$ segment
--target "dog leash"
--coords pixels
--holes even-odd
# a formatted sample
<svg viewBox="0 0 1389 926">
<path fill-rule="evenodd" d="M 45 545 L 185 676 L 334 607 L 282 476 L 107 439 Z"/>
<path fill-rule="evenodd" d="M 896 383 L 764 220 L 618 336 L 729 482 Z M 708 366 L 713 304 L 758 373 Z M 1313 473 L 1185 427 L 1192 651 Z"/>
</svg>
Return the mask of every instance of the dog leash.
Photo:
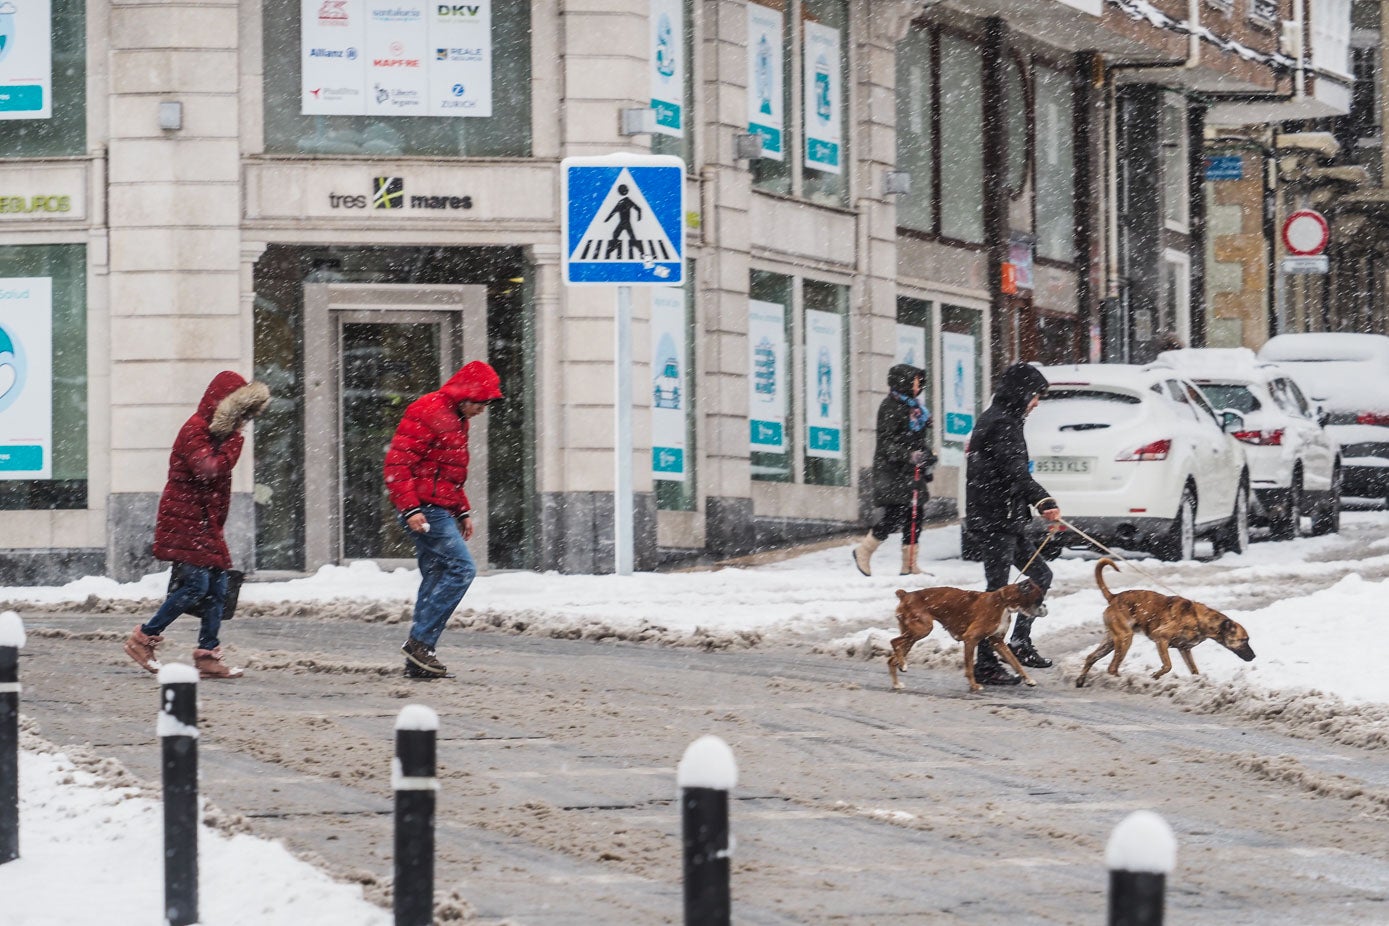
<svg viewBox="0 0 1389 926">
<path fill-rule="evenodd" d="M 1020 571 L 1026 577 L 1027 571 L 1049 541 L 1055 532 L 1053 531 L 1048 531 L 1039 545 L 1025 565 Z"/>
<path fill-rule="evenodd" d="M 1103 552 L 1122 562 L 1136 572 L 1144 576 L 1172 595 L 1177 594 L 1171 588 L 1144 569 L 1068 522 L 1063 518 L 1057 517 L 1057 522 L 1077 534 Z M 1045 545 L 1045 538 L 1042 545 Z"/>
</svg>

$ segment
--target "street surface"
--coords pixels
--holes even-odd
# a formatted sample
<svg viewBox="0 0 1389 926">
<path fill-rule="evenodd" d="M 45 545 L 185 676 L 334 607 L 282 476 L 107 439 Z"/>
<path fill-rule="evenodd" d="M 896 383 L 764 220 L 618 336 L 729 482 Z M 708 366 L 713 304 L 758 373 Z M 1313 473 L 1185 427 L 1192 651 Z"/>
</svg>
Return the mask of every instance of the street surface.
<svg viewBox="0 0 1389 926">
<path fill-rule="evenodd" d="M 222 633 L 248 677 L 200 685 L 202 791 L 225 825 L 283 841 L 294 851 L 389 904 L 393 723 L 405 703 L 426 703 L 441 715 L 437 878 L 441 919 L 486 924 L 644 924 L 681 922 L 681 848 L 674 768 L 688 743 L 710 732 L 728 741 L 740 768 L 732 802 L 734 921 L 743 924 L 891 923 L 1072 925 L 1105 921 L 1104 846 L 1113 827 L 1133 809 L 1154 809 L 1168 821 L 1178 838 L 1178 867 L 1168 884 L 1168 919 L 1175 924 L 1349 925 L 1389 923 L 1389 769 L 1382 735 L 1331 735 L 1286 719 L 1218 708 L 1197 714 L 1138 685 L 1074 689 L 1071 667 L 1034 671 L 1040 685 L 966 693 L 957 646 L 929 664 L 911 664 L 905 693 L 889 691 L 884 662 L 815 651 L 813 641 L 765 639 L 757 648 L 727 651 L 450 629 L 439 651 L 458 679 L 415 683 L 398 676 L 404 625 L 302 616 L 236 617 Z M 27 614 L 21 671 L 28 728 L 87 766 L 118 778 L 112 759 L 152 789 L 159 788 L 158 683 L 127 660 L 119 644 L 136 619 L 125 614 Z M 171 628 L 166 658 L 187 659 L 197 623 L 188 618 Z M 1089 635 L 1074 640 L 1076 652 L 1094 643 Z"/>
</svg>

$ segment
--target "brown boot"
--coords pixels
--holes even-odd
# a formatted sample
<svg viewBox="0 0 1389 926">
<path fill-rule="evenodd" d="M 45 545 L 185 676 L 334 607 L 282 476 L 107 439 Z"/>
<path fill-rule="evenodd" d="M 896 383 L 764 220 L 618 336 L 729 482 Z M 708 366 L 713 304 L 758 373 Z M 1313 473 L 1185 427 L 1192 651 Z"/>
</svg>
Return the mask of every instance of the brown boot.
<svg viewBox="0 0 1389 926">
<path fill-rule="evenodd" d="M 864 537 L 852 550 L 852 557 L 857 568 L 865 576 L 871 575 L 870 561 L 873 554 L 883 541 L 878 540 L 870 531 Z"/>
<path fill-rule="evenodd" d="M 125 642 L 124 649 L 129 656 L 143 668 L 152 673 L 156 672 L 162 667 L 156 655 L 156 649 L 163 641 L 163 637 L 158 635 L 152 636 L 145 634 L 138 624 Z"/>
<path fill-rule="evenodd" d="M 914 544 L 903 544 L 902 551 L 902 556 L 901 575 L 927 575 L 929 574 L 919 568 L 917 563 L 918 545 Z"/>
<path fill-rule="evenodd" d="M 222 679 L 241 678 L 245 671 L 239 667 L 229 667 L 224 663 L 221 647 L 219 646 L 211 650 L 201 649 L 195 649 L 193 654 L 194 666 L 198 670 L 200 678 L 207 679 Z"/>
</svg>

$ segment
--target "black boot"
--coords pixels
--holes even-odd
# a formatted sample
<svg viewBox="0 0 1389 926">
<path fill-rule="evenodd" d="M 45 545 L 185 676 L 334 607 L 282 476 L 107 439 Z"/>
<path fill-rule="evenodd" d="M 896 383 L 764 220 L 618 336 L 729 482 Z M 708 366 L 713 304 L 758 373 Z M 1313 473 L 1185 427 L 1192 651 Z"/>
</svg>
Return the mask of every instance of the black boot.
<svg viewBox="0 0 1389 926">
<path fill-rule="evenodd" d="M 1005 668 L 999 660 L 991 645 L 986 641 L 980 643 L 976 656 L 974 671 L 975 681 L 982 685 L 1003 686 L 1016 685 L 1021 682 L 1020 677 L 1014 675 Z"/>
<path fill-rule="evenodd" d="M 1041 656 L 1034 647 L 1030 639 L 1030 633 L 1034 618 L 1019 615 L 1016 619 L 1009 643 L 1009 647 L 1020 663 L 1028 668 L 1047 668 L 1052 667 L 1053 661 Z"/>
</svg>

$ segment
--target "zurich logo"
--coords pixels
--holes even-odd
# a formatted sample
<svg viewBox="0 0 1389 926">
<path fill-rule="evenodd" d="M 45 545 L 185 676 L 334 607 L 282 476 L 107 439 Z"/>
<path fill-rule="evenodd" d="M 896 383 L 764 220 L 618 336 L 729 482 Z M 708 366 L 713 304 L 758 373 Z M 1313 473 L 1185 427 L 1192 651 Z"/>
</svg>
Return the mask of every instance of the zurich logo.
<svg viewBox="0 0 1389 926">
<path fill-rule="evenodd" d="M 14 21 L 17 8 L 14 3 L 6 1 L 0 3 L 0 61 L 4 60 L 10 51 L 14 43 L 15 27 Z"/>
<path fill-rule="evenodd" d="M 0 325 L 0 413 L 16 402 L 22 392 L 27 370 L 24 354 L 22 347 L 4 327 Z"/>
<path fill-rule="evenodd" d="M 465 92 L 465 88 L 463 84 L 459 83 L 455 83 L 451 89 L 453 96 L 458 97 L 464 96 Z"/>
</svg>

